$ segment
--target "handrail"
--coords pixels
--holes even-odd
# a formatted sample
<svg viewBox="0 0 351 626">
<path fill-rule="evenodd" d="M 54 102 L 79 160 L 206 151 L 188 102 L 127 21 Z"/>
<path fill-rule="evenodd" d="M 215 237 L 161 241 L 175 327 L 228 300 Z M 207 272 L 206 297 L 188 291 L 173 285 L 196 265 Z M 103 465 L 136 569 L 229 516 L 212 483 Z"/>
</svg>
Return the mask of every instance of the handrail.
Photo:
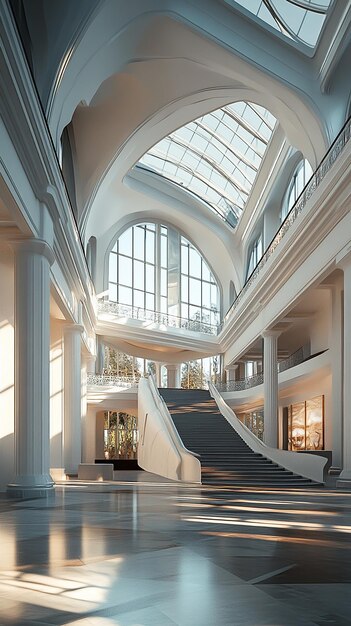
<svg viewBox="0 0 351 626">
<path fill-rule="evenodd" d="M 219 331 L 219 325 L 213 325 L 209 323 L 198 320 L 193 320 L 170 314 L 146 309 L 102 299 L 98 301 L 98 318 L 100 313 L 108 313 L 117 316 L 121 316 L 146 321 L 151 321 L 169 327 L 184 329 L 205 334 L 217 335 Z"/>
<path fill-rule="evenodd" d="M 240 421 L 234 412 L 226 403 L 211 381 L 208 381 L 210 394 L 217 404 L 220 412 L 243 440 L 253 451 L 260 454 L 276 463 L 280 466 L 294 473 L 320 483 L 324 483 L 324 469 L 327 463 L 327 458 L 321 456 L 300 452 L 295 452 L 269 447 L 263 442 L 244 424 Z"/>
<path fill-rule="evenodd" d="M 294 204 L 261 257 L 256 266 L 247 279 L 241 290 L 223 318 L 222 327 L 224 323 L 239 304 L 244 296 L 276 249 L 280 242 L 303 210 L 307 202 L 311 197 L 342 152 L 345 146 L 350 139 L 351 133 L 351 116 L 350 116 L 333 142 L 315 171 L 312 175 Z"/>
</svg>

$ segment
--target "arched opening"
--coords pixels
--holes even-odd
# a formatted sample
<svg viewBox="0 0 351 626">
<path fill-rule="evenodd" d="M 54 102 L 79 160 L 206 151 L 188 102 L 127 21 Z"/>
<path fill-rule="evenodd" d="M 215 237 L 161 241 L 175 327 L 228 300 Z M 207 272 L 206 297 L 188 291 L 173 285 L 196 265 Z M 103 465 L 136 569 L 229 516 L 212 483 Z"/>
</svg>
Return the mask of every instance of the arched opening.
<svg viewBox="0 0 351 626">
<path fill-rule="evenodd" d="M 139 223 L 128 228 L 116 240 L 109 255 L 108 272 L 108 299 L 130 309 L 133 318 L 139 312 L 158 312 L 164 315 L 195 323 L 215 326 L 219 323 L 221 314 L 220 305 L 220 290 L 214 275 L 206 261 L 194 245 L 189 241 L 175 228 L 156 223 Z"/>
</svg>

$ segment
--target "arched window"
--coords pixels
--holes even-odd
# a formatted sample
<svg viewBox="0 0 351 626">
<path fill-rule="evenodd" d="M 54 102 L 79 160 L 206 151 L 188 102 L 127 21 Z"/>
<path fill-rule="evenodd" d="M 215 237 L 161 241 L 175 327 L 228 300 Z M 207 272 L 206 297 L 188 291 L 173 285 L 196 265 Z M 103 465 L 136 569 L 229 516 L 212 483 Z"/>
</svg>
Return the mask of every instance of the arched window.
<svg viewBox="0 0 351 626">
<path fill-rule="evenodd" d="M 156 306 L 156 224 L 139 224 L 128 229 L 118 238 L 110 254 L 109 261 L 109 300 L 123 304 L 154 311 Z"/>
<path fill-rule="evenodd" d="M 93 282 L 95 282 L 96 272 L 96 237 L 92 236 L 89 240 L 86 247 L 86 258 L 91 277 Z"/>
<path fill-rule="evenodd" d="M 309 179 L 312 175 L 313 171 L 308 161 L 304 160 L 299 163 L 291 180 L 284 198 L 281 211 L 281 221 L 285 221 L 284 220 L 300 195 Z"/>
<path fill-rule="evenodd" d="M 236 290 L 235 287 L 234 283 L 231 279 L 229 287 L 229 299 L 230 305 L 233 303 L 237 296 Z"/>
<path fill-rule="evenodd" d="M 251 246 L 250 251 L 247 270 L 246 278 L 248 278 L 255 268 L 262 256 L 263 252 L 263 248 L 262 233 L 256 239 Z"/>
<path fill-rule="evenodd" d="M 205 261 L 196 248 L 182 236 L 181 239 L 181 257 L 180 261 L 181 279 L 181 317 L 192 320 L 196 320 L 214 325 L 219 324 L 219 294 L 217 285 L 214 277 Z"/>
<path fill-rule="evenodd" d="M 116 241 L 109 255 L 109 273 L 108 282 L 109 300 L 129 307 L 142 309 L 146 311 L 153 311 L 203 323 L 215 325 L 220 322 L 220 304 L 219 289 L 214 275 L 198 250 L 174 228 L 154 223 L 141 223 L 128 228 Z"/>
</svg>

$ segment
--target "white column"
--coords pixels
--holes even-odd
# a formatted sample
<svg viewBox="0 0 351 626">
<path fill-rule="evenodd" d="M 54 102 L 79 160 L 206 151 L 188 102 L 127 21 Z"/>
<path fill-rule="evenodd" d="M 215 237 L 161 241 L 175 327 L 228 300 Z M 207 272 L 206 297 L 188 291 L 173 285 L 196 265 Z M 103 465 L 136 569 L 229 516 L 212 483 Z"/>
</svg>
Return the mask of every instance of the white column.
<svg viewBox="0 0 351 626">
<path fill-rule="evenodd" d="M 344 355 L 343 366 L 344 364 L 343 385 L 343 469 L 336 484 L 341 487 L 351 487 L 351 259 L 347 258 L 342 264 L 342 268 L 344 272 L 344 340 L 343 345 Z"/>
<path fill-rule="evenodd" d="M 89 420 L 87 400 L 88 390 L 88 378 L 89 374 L 95 374 L 95 363 L 96 359 L 95 355 L 87 354 L 84 359 L 81 370 L 81 410 L 82 444 L 82 462 L 90 462 L 89 453 L 92 447 L 91 440 L 93 439 L 95 444 L 95 422 L 92 430 Z"/>
<path fill-rule="evenodd" d="M 81 407 L 82 398 L 81 357 L 81 335 L 83 327 L 76 324 L 65 326 L 64 333 L 64 438 L 64 462 L 66 474 L 76 474 L 78 470 L 78 466 L 81 461 Z"/>
<path fill-rule="evenodd" d="M 227 374 L 226 378 L 227 378 L 226 382 L 231 382 L 236 380 L 236 371 L 237 371 L 239 366 L 238 364 L 234 364 L 226 367 L 226 374 Z"/>
<path fill-rule="evenodd" d="M 97 354 L 96 363 L 95 368 L 96 366 L 96 372 L 99 376 L 103 374 L 105 357 L 105 346 L 103 342 L 98 337 L 97 342 Z"/>
<path fill-rule="evenodd" d="M 8 486 L 8 494 L 15 497 L 44 497 L 52 493 L 54 484 L 49 472 L 50 463 L 49 446 L 49 366 L 50 332 L 49 302 L 50 296 L 50 266 L 54 259 L 53 252 L 46 242 L 38 240 L 27 240 L 13 243 L 15 255 L 15 475 L 13 480 Z"/>
<path fill-rule="evenodd" d="M 86 358 L 86 370 L 88 375 L 91 374 L 95 374 L 96 360 L 97 357 L 93 355 L 88 355 Z"/>
<path fill-rule="evenodd" d="M 155 362 L 155 376 L 157 387 L 161 388 L 161 363 L 157 362 Z"/>
<path fill-rule="evenodd" d="M 179 364 L 166 364 L 167 374 L 167 386 L 170 388 L 180 388 L 181 382 L 181 365 Z"/>
<path fill-rule="evenodd" d="M 332 466 L 329 470 L 333 473 L 339 472 L 342 467 L 342 432 L 343 410 L 343 358 L 342 305 L 341 287 L 337 284 L 331 288 L 331 359 L 332 379 L 332 418 L 331 422 L 332 434 Z"/>
<path fill-rule="evenodd" d="M 277 357 L 278 349 L 278 339 L 280 331 L 269 330 L 262 333 L 264 340 L 264 357 L 263 364 L 264 388 L 264 442 L 271 447 L 276 448 L 278 444 L 278 361 Z"/>
</svg>

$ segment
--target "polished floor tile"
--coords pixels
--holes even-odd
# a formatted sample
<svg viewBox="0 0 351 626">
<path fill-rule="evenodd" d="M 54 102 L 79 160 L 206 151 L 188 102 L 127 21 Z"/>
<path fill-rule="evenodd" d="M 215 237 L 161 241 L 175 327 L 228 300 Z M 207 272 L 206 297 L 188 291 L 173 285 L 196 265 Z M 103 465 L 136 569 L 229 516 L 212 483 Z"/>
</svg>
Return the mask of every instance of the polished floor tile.
<svg viewBox="0 0 351 626">
<path fill-rule="evenodd" d="M 95 484 L 71 482 L 57 486 L 55 497 L 47 500 L 12 501 L 0 496 L 0 626 L 113 626 L 351 626 L 351 494 L 328 489 L 271 490 L 255 489 L 234 491 L 215 487 L 183 486 L 140 472 L 124 474 L 116 483 Z"/>
</svg>

